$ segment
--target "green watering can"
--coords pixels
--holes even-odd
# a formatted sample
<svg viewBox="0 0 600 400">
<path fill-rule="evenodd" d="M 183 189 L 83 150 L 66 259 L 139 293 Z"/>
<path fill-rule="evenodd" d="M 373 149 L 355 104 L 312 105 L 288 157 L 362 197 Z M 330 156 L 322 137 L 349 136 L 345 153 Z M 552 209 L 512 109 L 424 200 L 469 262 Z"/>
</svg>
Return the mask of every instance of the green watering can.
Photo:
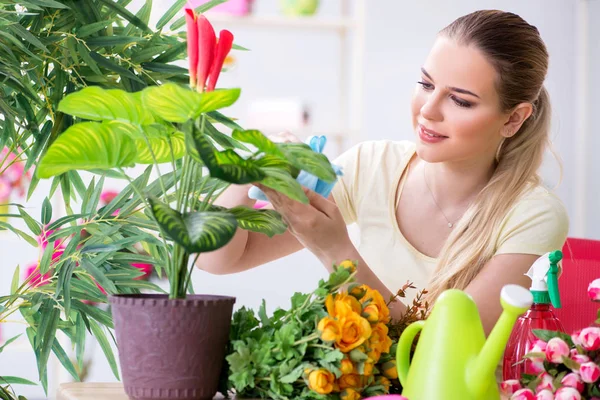
<svg viewBox="0 0 600 400">
<path fill-rule="evenodd" d="M 500 399 L 495 372 L 517 318 L 531 306 L 533 298 L 529 290 L 517 285 L 505 285 L 501 292 L 501 303 L 504 310 L 486 341 L 483 328 L 476 305 L 472 298 L 463 291 L 452 289 L 443 292 L 436 302 L 428 319 L 411 324 L 401 335 L 397 348 L 397 363 L 398 375 L 403 388 L 402 395 L 411 400 L 489 400 Z M 415 336 L 421 332 L 413 358 L 409 360 L 411 349 Z"/>
</svg>

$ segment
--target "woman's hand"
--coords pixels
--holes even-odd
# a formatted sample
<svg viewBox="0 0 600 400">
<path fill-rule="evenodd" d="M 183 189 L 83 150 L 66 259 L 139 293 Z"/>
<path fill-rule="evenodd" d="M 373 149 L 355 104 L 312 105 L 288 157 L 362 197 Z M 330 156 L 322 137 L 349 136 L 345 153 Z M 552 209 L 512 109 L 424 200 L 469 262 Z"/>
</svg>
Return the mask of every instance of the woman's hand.
<svg viewBox="0 0 600 400">
<path fill-rule="evenodd" d="M 303 188 L 309 200 L 309 204 L 303 204 L 263 185 L 257 184 L 269 199 L 274 209 L 279 212 L 286 223 L 290 231 L 302 245 L 315 254 L 327 268 L 331 268 L 333 263 L 338 263 L 350 257 L 350 254 L 356 251 L 349 237 L 345 222 L 336 204 L 309 189 Z"/>
</svg>

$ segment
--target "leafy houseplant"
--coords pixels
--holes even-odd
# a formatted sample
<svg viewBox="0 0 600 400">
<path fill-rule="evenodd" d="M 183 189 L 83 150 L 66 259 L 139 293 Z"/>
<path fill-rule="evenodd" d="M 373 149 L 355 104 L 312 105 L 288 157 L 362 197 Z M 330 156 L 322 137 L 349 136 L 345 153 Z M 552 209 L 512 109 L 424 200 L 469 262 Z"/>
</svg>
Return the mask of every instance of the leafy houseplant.
<svg viewBox="0 0 600 400">
<path fill-rule="evenodd" d="M 130 186 L 96 215 L 85 215 L 87 226 L 100 219 L 103 224 L 117 223 L 120 230 L 107 233 L 106 229 L 86 229 L 88 252 L 79 253 L 72 267 L 82 266 L 102 285 L 107 284 L 114 318 L 125 389 L 132 398 L 213 398 L 228 337 L 234 298 L 192 294 L 191 273 L 195 264 L 189 262 L 193 255 L 218 249 L 230 241 L 238 227 L 271 235 L 283 233 L 286 227 L 276 212 L 238 207 L 226 209 L 213 204 L 228 185 L 258 182 L 281 192 L 298 201 L 307 202 L 307 198 L 295 178 L 301 169 L 330 182 L 335 180 L 335 173 L 327 158 L 303 144 L 275 144 L 257 130 L 244 130 L 219 111 L 233 104 L 241 94 L 239 89 L 214 90 L 223 61 L 232 46 L 232 34 L 221 31 L 218 44 L 212 27 L 204 17 L 188 10 L 188 44 L 191 66 L 191 90 L 173 82 L 146 88 L 134 94 L 118 89 L 108 90 L 92 87 L 67 95 L 57 109 L 64 114 L 83 121 L 75 123 L 52 143 L 38 165 L 37 176 L 47 178 L 77 170 L 101 170 L 129 179 Z M 149 252 L 156 267 L 165 271 L 170 283 L 170 295 L 118 295 L 110 283 L 114 268 L 110 260 L 125 242 L 131 244 L 132 238 L 124 238 L 119 234 L 134 231 L 135 240 L 154 246 Z M 150 165 L 140 177 L 130 177 L 125 168 L 144 164 Z M 89 199 L 96 190 L 92 182 L 83 201 L 90 211 Z M 159 173 L 155 184 L 146 186 L 153 167 Z M 218 131 L 219 124 L 234 128 L 231 137 Z M 159 165 L 172 171 L 162 175 Z"/>
</svg>

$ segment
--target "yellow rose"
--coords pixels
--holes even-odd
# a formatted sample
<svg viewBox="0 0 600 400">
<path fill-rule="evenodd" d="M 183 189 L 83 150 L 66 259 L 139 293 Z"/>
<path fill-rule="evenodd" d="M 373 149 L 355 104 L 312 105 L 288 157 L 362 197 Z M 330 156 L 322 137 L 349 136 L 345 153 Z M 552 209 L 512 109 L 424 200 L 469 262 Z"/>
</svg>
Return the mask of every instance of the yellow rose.
<svg viewBox="0 0 600 400">
<path fill-rule="evenodd" d="M 349 271 L 351 274 L 355 272 L 357 267 L 357 266 L 353 261 L 349 260 L 343 260 L 339 265 L 340 268 L 343 268 Z"/>
<path fill-rule="evenodd" d="M 365 362 L 363 368 L 363 373 L 361 374 L 360 373 L 357 366 L 356 365 L 353 372 L 356 374 L 357 374 L 365 376 L 371 376 L 373 373 L 374 367 L 374 363 L 372 362 Z"/>
<path fill-rule="evenodd" d="M 372 344 L 370 348 L 370 350 L 367 354 L 368 359 L 373 363 L 377 363 L 379 360 L 381 356 L 381 351 L 378 346 L 377 344 Z"/>
<path fill-rule="evenodd" d="M 385 323 L 389 322 L 390 316 L 389 308 L 387 306 L 386 302 L 378 291 L 372 289 L 365 285 L 361 287 L 366 290 L 366 294 L 362 299 L 363 304 L 366 304 L 368 302 L 367 306 L 371 304 L 375 305 L 378 309 L 379 321 Z"/>
<path fill-rule="evenodd" d="M 320 334 L 321 341 L 330 342 L 338 342 L 341 338 L 341 333 L 340 326 L 337 320 L 333 319 L 329 317 L 324 317 L 319 323 L 317 328 Z"/>
<path fill-rule="evenodd" d="M 319 369 L 311 371 L 308 377 L 309 384 L 309 388 L 315 392 L 321 394 L 328 394 L 332 392 L 334 385 L 335 380 L 335 376 L 331 372 L 324 369 Z"/>
<path fill-rule="evenodd" d="M 363 384 L 363 376 L 356 374 L 346 374 L 348 375 L 343 375 L 338 379 L 338 383 L 341 390 L 350 388 L 354 389 L 358 389 L 362 388 Z"/>
<path fill-rule="evenodd" d="M 349 286 L 348 293 L 359 300 L 361 300 L 366 293 L 365 287 L 364 285 L 360 285 L 356 283 L 354 283 Z"/>
<path fill-rule="evenodd" d="M 388 334 L 389 330 L 387 324 L 379 323 L 372 327 L 372 333 L 370 338 L 369 343 L 371 347 L 375 346 L 381 353 L 389 353 L 392 343 L 392 341 Z"/>
<path fill-rule="evenodd" d="M 343 375 L 351 374 L 352 373 L 354 369 L 354 365 L 352 361 L 348 358 L 344 358 L 340 363 L 340 370 Z"/>
<path fill-rule="evenodd" d="M 340 400 L 360 400 L 361 398 L 361 394 L 357 391 L 351 388 L 348 388 L 343 391 L 340 395 Z"/>
<path fill-rule="evenodd" d="M 398 373 L 396 365 L 396 361 L 392 359 L 392 360 L 389 361 L 384 363 L 381 368 L 383 376 L 389 379 L 397 379 L 398 377 Z"/>
<path fill-rule="evenodd" d="M 330 294 L 326 298 L 325 304 L 328 314 L 332 317 L 336 318 L 340 318 L 350 313 L 354 312 L 360 314 L 362 310 L 362 307 L 360 303 L 357 299 L 344 293 L 339 293 L 334 296 Z"/>
<path fill-rule="evenodd" d="M 373 323 L 377 323 L 379 319 L 379 309 L 376 304 L 372 303 L 368 305 L 363 309 L 362 316 L 366 318 L 369 322 Z"/>
<path fill-rule="evenodd" d="M 391 388 L 391 384 L 390 380 L 383 376 L 378 376 L 376 383 L 376 384 L 384 386 L 386 392 L 389 392 L 390 386 Z"/>
<path fill-rule="evenodd" d="M 359 346 L 365 342 L 371 335 L 371 328 L 370 323 L 359 315 L 352 312 L 340 318 L 341 338 L 335 345 L 343 352 L 346 353 Z"/>
</svg>

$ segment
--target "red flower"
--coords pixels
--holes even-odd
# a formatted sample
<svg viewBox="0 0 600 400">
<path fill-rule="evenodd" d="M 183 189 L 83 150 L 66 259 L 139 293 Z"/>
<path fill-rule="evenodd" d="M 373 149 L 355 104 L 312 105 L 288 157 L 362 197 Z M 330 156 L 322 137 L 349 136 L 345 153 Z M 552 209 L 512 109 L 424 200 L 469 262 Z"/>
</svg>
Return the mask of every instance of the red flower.
<svg viewBox="0 0 600 400">
<path fill-rule="evenodd" d="M 190 82 L 190 86 L 200 92 L 214 90 L 224 62 L 233 45 L 233 36 L 231 32 L 227 30 L 220 31 L 218 41 L 213 27 L 203 14 L 195 14 L 191 8 L 185 8 L 186 17 Z"/>
</svg>

